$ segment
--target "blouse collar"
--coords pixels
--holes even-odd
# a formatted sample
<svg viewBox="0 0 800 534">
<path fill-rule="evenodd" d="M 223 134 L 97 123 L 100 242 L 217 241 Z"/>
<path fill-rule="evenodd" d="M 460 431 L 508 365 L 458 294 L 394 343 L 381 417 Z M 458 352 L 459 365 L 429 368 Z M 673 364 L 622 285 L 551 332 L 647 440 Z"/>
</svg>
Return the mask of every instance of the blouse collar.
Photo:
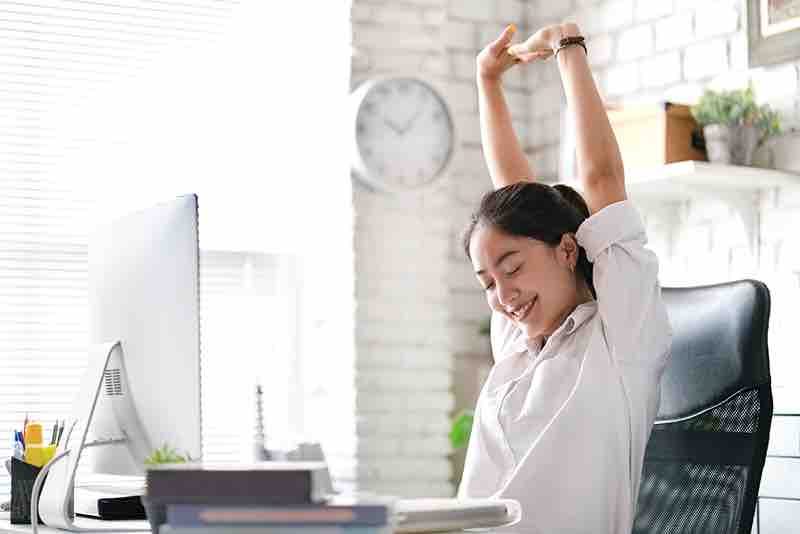
<svg viewBox="0 0 800 534">
<path fill-rule="evenodd" d="M 550 337 L 570 335 L 574 332 L 594 315 L 597 309 L 597 301 L 593 300 L 578 305 L 562 323 Z M 511 349 L 513 353 L 522 353 L 526 352 L 535 357 L 540 352 L 544 345 L 542 337 L 531 338 L 521 335 L 511 344 Z"/>
</svg>

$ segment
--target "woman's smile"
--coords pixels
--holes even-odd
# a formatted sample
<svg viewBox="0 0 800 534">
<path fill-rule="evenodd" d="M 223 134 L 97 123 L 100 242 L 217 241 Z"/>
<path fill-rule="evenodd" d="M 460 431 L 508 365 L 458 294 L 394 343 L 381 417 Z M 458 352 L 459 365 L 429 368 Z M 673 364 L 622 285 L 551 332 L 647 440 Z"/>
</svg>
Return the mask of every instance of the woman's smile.
<svg viewBox="0 0 800 534">
<path fill-rule="evenodd" d="M 535 304 L 538 300 L 538 297 L 534 297 L 533 299 L 529 301 L 525 304 L 519 307 L 513 309 L 507 310 L 508 315 L 514 320 L 518 322 L 522 322 L 528 315 Z"/>
</svg>

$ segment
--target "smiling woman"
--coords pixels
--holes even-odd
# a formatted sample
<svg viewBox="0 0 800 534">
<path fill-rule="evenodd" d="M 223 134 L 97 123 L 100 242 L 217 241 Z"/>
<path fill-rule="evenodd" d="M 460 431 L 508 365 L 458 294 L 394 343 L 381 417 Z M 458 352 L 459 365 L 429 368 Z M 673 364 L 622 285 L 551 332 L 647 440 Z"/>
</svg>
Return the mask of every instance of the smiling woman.
<svg viewBox="0 0 800 534">
<path fill-rule="evenodd" d="M 478 55 L 477 64 L 482 143 L 495 191 L 486 194 L 465 233 L 464 247 L 492 310 L 491 339 L 495 362 L 478 400 L 459 495 L 463 498 L 492 496 L 517 499 L 522 505 L 522 521 L 514 527 L 521 532 L 608 533 L 630 532 L 635 512 L 644 452 L 658 407 L 660 378 L 669 354 L 671 331 L 660 293 L 657 257 L 645 247 L 645 230 L 639 214 L 626 197 L 621 156 L 587 62 L 585 46 L 576 25 L 568 24 L 546 27 L 519 45 L 510 45 L 514 29 L 510 27 Z M 507 69 L 555 56 L 575 124 L 578 172 L 586 200 L 566 185 L 551 186 L 533 182 L 534 175 L 517 140 L 505 102 L 501 79 Z"/>
</svg>

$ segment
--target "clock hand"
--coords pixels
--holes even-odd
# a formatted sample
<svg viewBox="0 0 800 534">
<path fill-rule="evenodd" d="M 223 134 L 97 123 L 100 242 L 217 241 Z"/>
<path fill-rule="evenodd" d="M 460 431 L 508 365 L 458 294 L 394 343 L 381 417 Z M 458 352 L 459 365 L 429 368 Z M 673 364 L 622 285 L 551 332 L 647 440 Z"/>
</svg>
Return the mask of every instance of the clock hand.
<svg viewBox="0 0 800 534">
<path fill-rule="evenodd" d="M 422 107 L 420 106 L 414 114 L 409 120 L 405 122 L 403 129 L 402 127 L 402 132 L 403 134 L 411 128 L 416 120 L 417 120 L 422 113 Z"/>
<path fill-rule="evenodd" d="M 397 125 L 392 121 L 387 118 L 384 118 L 383 121 L 392 131 L 401 136 L 403 132 L 402 128 Z"/>
</svg>

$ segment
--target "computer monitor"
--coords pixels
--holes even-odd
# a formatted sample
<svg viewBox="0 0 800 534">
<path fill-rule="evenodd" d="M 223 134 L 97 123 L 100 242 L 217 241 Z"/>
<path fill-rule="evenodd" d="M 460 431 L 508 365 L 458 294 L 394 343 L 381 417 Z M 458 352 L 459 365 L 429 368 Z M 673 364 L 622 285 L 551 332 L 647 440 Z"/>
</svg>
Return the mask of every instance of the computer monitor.
<svg viewBox="0 0 800 534">
<path fill-rule="evenodd" d="M 197 459 L 201 458 L 198 216 L 196 195 L 189 195 L 121 218 L 103 227 L 91 237 L 89 249 L 89 280 L 91 336 L 88 365 L 68 420 L 68 428 L 59 444 L 54 460 L 44 467 L 33 488 L 43 483 L 38 510 L 46 525 L 69 530 L 81 530 L 74 522 L 73 487 L 78 466 L 87 463 L 93 473 L 124 475 L 144 475 L 144 460 L 156 447 L 166 444 Z"/>
<path fill-rule="evenodd" d="M 91 343 L 121 342 L 121 351 L 112 352 L 88 431 L 89 440 L 125 437 L 127 446 L 107 446 L 88 449 L 80 463 L 88 461 L 90 472 L 123 475 L 144 475 L 144 458 L 165 444 L 196 459 L 201 457 L 199 294 L 198 210 L 196 195 L 187 195 L 123 217 L 101 228 L 89 240 L 89 290 Z"/>
</svg>

